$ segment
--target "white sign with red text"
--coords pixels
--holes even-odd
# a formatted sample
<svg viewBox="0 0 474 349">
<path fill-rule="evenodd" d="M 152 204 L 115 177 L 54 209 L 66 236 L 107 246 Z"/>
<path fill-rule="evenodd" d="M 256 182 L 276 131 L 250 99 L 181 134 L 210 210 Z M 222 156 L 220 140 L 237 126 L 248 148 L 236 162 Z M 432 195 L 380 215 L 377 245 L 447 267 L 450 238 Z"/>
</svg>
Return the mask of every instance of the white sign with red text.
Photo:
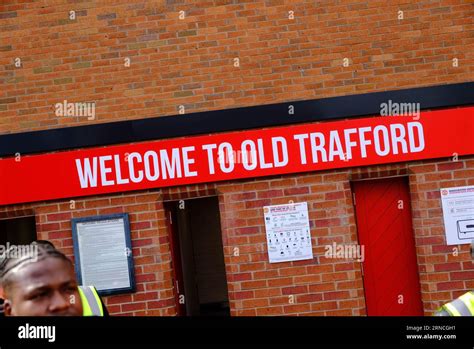
<svg viewBox="0 0 474 349">
<path fill-rule="evenodd" d="M 308 213 L 308 209 L 307 202 L 302 202 L 298 203 L 291 203 L 282 205 L 268 206 L 264 206 L 264 214 L 268 253 L 270 263 L 304 260 L 313 259 L 311 236 Z"/>
<path fill-rule="evenodd" d="M 474 239 L 474 186 L 465 186 L 463 187 L 459 187 L 445 188 L 441 189 L 441 197 L 447 245 L 470 244 Z"/>
</svg>

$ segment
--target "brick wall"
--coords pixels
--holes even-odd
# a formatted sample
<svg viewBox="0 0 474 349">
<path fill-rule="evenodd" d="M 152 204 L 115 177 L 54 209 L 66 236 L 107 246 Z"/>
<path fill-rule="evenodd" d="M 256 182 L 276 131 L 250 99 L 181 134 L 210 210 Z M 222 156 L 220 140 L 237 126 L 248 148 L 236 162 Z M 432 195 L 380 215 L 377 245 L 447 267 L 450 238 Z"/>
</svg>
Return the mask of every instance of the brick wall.
<svg viewBox="0 0 474 349">
<path fill-rule="evenodd" d="M 201 0 L 197 1 L 138 1 L 134 0 L 53 2 L 5 0 L 0 5 L 0 134 L 73 125 L 178 114 L 181 104 L 186 113 L 227 108 L 430 85 L 472 81 L 474 76 L 473 24 L 474 6 L 467 0 L 411 1 L 262 1 Z M 55 116 L 54 104 L 64 102 L 96 102 L 96 118 Z M 21 59 L 21 67 L 15 67 L 15 58 Z M 69 20 L 70 11 L 75 11 L 75 20 Z M 124 66 L 125 58 L 130 58 L 130 67 Z M 239 58 L 239 67 L 234 66 L 234 58 Z M 185 11 L 184 19 L 179 19 L 180 11 Z M 458 66 L 453 66 L 453 58 L 458 58 Z M 399 11 L 403 11 L 403 19 L 398 20 Z M 350 65 L 343 67 L 344 57 Z"/>
<path fill-rule="evenodd" d="M 50 240 L 69 256 L 73 258 L 70 218 L 124 212 L 130 213 L 132 242 L 138 293 L 105 298 L 111 314 L 144 315 L 175 315 L 175 308 L 170 257 L 169 237 L 163 207 L 163 198 L 175 200 L 217 193 L 220 205 L 222 232 L 230 303 L 233 315 L 366 315 L 360 263 L 349 260 L 328 259 L 324 257 L 325 244 L 358 242 L 349 180 L 408 174 L 410 186 L 412 215 L 424 309 L 428 315 L 441 304 L 458 296 L 466 290 L 474 288 L 474 265 L 469 252 L 469 245 L 446 246 L 439 192 L 441 187 L 474 185 L 474 157 L 470 156 L 454 162 L 450 159 L 337 170 L 248 180 L 170 188 L 141 192 L 77 199 L 73 210 L 69 201 L 0 207 L 0 218 L 36 213 L 38 238 Z M 262 206 L 286 203 L 308 201 L 314 260 L 272 264 L 268 263 Z"/>
<path fill-rule="evenodd" d="M 455 246 L 446 246 L 439 191 L 442 187 L 474 185 L 474 159 L 470 157 L 456 162 L 449 160 L 439 162 L 432 161 L 380 166 L 262 179 L 257 181 L 219 185 L 219 190 L 223 195 L 221 212 L 230 295 L 233 313 L 237 315 L 291 314 L 324 315 L 365 315 L 365 307 L 363 287 L 359 263 L 324 258 L 325 246 L 333 243 L 357 243 L 357 235 L 349 180 L 408 174 L 409 176 L 413 222 L 425 314 L 431 314 L 437 307 L 474 287 L 474 266 L 469 251 L 469 245 Z M 262 206 L 286 203 L 290 200 L 308 202 L 315 260 L 272 264 L 268 263 Z M 239 247 L 239 256 L 234 256 L 235 246 Z"/>
<path fill-rule="evenodd" d="M 410 189 L 412 194 L 413 224 L 415 232 L 419 267 L 423 298 L 425 305 L 425 310 L 433 311 L 442 304 L 447 302 L 474 288 L 474 264 L 469 251 L 469 245 L 451 246 L 446 245 L 439 189 L 445 187 L 474 185 L 474 157 L 468 157 L 460 161 L 454 162 L 450 161 L 440 162 L 431 161 L 409 166 L 411 172 L 410 179 Z"/>
<path fill-rule="evenodd" d="M 229 287 L 232 311 L 236 315 L 294 315 L 298 314 L 325 315 L 361 315 L 365 310 L 360 267 L 352 261 L 338 261 L 324 258 L 325 245 L 330 245 L 334 241 L 338 243 L 349 243 L 357 241 L 351 194 L 347 178 L 348 172 L 328 172 L 263 179 L 252 182 L 234 183 L 218 187 L 223 196 L 222 223 Z M 268 259 L 262 206 L 288 203 L 290 199 L 296 202 L 307 201 L 312 235 L 314 260 L 269 264 Z M 238 256 L 234 253 L 237 246 Z"/>
<path fill-rule="evenodd" d="M 132 251 L 134 258 L 136 285 L 137 292 L 132 294 L 104 297 L 110 314 L 135 315 L 175 315 L 174 300 L 174 293 L 171 278 L 171 258 L 163 208 L 158 194 L 150 192 L 138 192 L 126 194 L 42 203 L 2 208 L 1 218 L 25 215 L 35 214 L 38 239 L 49 240 L 69 257 L 74 260 L 71 224 L 71 218 L 119 213 L 125 212 L 129 214 L 132 244 Z"/>
<path fill-rule="evenodd" d="M 186 113 L 413 87 L 472 81 L 474 76 L 473 24 L 474 8 L 469 1 L 455 0 L 425 1 L 224 1 L 77 1 L 65 4 L 6 0 L 0 3 L 0 134 L 177 114 L 182 104 Z M 404 174 L 409 175 L 415 233 L 424 307 L 427 313 L 474 285 L 474 266 L 464 245 L 456 256 L 445 244 L 438 189 L 445 186 L 474 185 L 474 158 L 467 157 L 457 161 L 430 161 L 274 177 L 77 199 L 72 209 L 69 200 L 0 207 L 0 218 L 36 214 L 38 238 L 49 239 L 72 258 L 71 218 L 119 212 L 129 212 L 138 293 L 131 295 L 105 297 L 111 314 L 158 315 L 175 315 L 168 234 L 163 207 L 163 198 L 180 199 L 216 190 L 219 196 L 229 295 L 233 315 L 295 314 L 328 315 L 364 315 L 366 310 L 359 263 L 324 259 L 324 244 L 357 242 L 349 179 Z M 290 200 L 309 202 L 315 260 L 270 265 L 267 260 L 262 205 L 286 203 Z M 54 104 L 64 102 L 96 102 L 96 118 L 55 116 Z M 73 21 L 68 18 L 73 9 L 77 17 Z M 185 11 L 185 19 L 179 19 L 180 10 Z M 19 68 L 15 66 L 15 58 L 22 60 Z M 348 58 L 349 66 L 343 67 L 343 58 Z M 453 66 L 453 58 L 458 58 L 458 66 Z M 400 9 L 404 16 L 398 19 Z"/>
</svg>

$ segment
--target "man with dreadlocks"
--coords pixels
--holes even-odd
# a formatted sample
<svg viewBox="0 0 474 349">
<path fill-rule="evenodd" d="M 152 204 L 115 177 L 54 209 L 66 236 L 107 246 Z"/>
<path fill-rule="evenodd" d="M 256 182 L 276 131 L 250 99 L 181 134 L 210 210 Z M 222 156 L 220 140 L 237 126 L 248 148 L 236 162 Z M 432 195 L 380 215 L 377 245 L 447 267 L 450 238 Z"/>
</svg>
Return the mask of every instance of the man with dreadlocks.
<svg viewBox="0 0 474 349">
<path fill-rule="evenodd" d="M 0 280 L 3 293 L 0 297 L 4 299 L 4 312 L 6 316 L 90 316 L 95 315 L 104 316 L 104 308 L 95 288 L 78 286 L 76 280 L 72 263 L 67 257 L 48 242 L 33 242 L 33 253 L 11 257 L 7 250 L 6 257 L 0 263 Z"/>
</svg>

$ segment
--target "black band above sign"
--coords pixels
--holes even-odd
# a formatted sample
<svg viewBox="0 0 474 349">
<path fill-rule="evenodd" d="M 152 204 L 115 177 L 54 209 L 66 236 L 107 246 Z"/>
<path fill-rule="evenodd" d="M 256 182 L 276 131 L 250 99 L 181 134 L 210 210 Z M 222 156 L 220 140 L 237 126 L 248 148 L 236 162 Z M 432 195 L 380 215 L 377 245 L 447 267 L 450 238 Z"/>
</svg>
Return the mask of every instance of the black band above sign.
<svg viewBox="0 0 474 349">
<path fill-rule="evenodd" d="M 259 128 L 326 120 L 356 117 L 380 114 L 380 104 L 390 101 L 400 103 L 420 103 L 421 110 L 462 106 L 474 104 L 474 82 L 426 87 L 335 97 L 313 100 L 300 101 L 185 114 L 181 115 L 102 123 L 39 131 L 0 135 L 0 157 L 13 156 L 18 153 L 22 155 L 87 147 L 127 143 L 203 134 Z M 291 107 L 293 114 L 289 113 Z"/>
</svg>

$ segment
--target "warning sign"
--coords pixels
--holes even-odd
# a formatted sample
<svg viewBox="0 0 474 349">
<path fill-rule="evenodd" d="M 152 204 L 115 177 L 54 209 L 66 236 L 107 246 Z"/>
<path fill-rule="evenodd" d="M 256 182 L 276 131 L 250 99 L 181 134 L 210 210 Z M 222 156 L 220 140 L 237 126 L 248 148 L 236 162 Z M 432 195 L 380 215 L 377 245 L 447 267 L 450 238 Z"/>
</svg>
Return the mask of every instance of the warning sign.
<svg viewBox="0 0 474 349">
<path fill-rule="evenodd" d="M 267 206 L 264 207 L 264 213 L 268 252 L 270 263 L 304 260 L 313 258 L 310 228 L 309 223 L 307 202 L 293 203 L 283 205 Z"/>
<path fill-rule="evenodd" d="M 462 187 L 445 188 L 441 189 L 441 196 L 445 229 L 446 239 L 448 245 L 469 244 L 474 238 L 474 186 L 466 186 Z"/>
</svg>

